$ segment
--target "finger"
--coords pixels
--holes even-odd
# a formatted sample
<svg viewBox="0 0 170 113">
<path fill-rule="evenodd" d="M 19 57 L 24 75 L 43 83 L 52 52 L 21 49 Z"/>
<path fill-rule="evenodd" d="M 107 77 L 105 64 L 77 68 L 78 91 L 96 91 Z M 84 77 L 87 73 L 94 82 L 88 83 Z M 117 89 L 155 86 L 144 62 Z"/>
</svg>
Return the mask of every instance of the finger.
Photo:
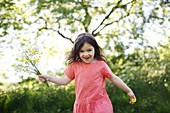
<svg viewBox="0 0 170 113">
<path fill-rule="evenodd" d="M 42 82 L 46 81 L 45 80 L 41 78 L 39 80 Z"/>
<path fill-rule="evenodd" d="M 43 82 L 47 79 L 43 76 L 39 76 L 40 81 Z"/>
<path fill-rule="evenodd" d="M 46 77 L 41 75 L 41 76 L 38 77 L 45 80 L 46 80 Z"/>
<path fill-rule="evenodd" d="M 44 76 L 43 75 L 39 75 L 39 78 L 44 78 Z"/>
</svg>

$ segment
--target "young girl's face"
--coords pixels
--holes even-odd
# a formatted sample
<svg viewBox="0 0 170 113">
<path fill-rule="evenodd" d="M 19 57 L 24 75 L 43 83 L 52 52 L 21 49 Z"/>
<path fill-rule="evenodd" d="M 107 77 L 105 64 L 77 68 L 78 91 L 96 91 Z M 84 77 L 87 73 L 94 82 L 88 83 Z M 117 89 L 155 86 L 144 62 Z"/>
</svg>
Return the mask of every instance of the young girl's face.
<svg viewBox="0 0 170 113">
<path fill-rule="evenodd" d="M 87 43 L 85 43 L 80 50 L 79 55 L 80 59 L 85 63 L 90 63 L 95 61 L 94 57 L 95 53 L 95 49 L 91 44 Z"/>
</svg>

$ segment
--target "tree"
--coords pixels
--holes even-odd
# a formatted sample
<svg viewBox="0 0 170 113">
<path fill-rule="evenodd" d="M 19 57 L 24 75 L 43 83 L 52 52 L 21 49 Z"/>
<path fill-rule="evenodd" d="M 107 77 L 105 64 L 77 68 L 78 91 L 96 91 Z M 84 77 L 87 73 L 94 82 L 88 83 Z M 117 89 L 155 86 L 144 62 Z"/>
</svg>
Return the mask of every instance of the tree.
<svg viewBox="0 0 170 113">
<path fill-rule="evenodd" d="M 86 0 L 40 0 L 20 1 L 16 1 L 4 0 L 0 2 L 2 7 L 0 9 L 2 13 L 1 14 L 1 46 L 2 48 L 8 48 L 14 50 L 18 48 L 26 48 L 31 47 L 36 45 L 41 48 L 45 48 L 51 51 L 56 51 L 54 46 L 50 46 L 48 47 L 44 45 L 44 41 L 54 36 L 58 41 L 62 38 L 66 39 L 72 43 L 73 43 L 76 35 L 81 32 L 91 32 L 97 38 L 101 38 L 104 47 L 108 50 L 110 55 L 126 55 L 126 51 L 138 47 L 148 46 L 147 41 L 145 41 L 152 37 L 153 33 L 155 38 L 162 37 L 162 39 L 166 39 L 170 34 L 167 32 L 170 27 L 166 25 L 170 23 L 169 22 L 168 12 L 169 12 L 168 6 L 168 2 L 164 1 L 144 0 L 113 0 L 115 1 L 110 0 L 106 1 L 102 0 L 90 0 L 92 1 Z M 4 49 L 2 51 L 3 54 Z"/>
</svg>

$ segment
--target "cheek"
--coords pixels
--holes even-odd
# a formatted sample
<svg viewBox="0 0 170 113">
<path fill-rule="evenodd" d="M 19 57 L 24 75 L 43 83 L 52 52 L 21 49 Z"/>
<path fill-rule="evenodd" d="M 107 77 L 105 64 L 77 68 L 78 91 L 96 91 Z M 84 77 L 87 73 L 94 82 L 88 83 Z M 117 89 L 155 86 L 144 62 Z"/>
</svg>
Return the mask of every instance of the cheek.
<svg viewBox="0 0 170 113">
<path fill-rule="evenodd" d="M 92 54 L 93 54 L 94 57 L 95 55 L 95 51 L 94 50 Z"/>
</svg>

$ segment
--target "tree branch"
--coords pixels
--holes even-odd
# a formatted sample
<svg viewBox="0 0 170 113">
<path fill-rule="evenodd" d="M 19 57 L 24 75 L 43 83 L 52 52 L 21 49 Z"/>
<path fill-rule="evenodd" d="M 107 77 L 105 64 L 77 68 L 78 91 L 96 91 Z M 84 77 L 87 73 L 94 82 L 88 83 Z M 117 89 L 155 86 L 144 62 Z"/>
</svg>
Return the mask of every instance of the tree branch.
<svg viewBox="0 0 170 113">
<path fill-rule="evenodd" d="M 126 17 L 130 14 L 129 13 L 125 16 L 123 16 L 119 19 L 104 25 L 104 27 L 103 27 L 96 33 L 95 33 L 103 24 L 110 16 L 117 8 L 126 8 L 127 5 L 137 0 L 133 0 L 129 2 L 126 4 L 120 6 L 120 3 L 123 1 L 121 0 L 117 3 L 117 5 L 112 8 L 108 15 L 105 16 L 105 17 L 99 25 L 99 26 L 96 27 L 96 29 L 94 29 L 92 33 L 94 36 L 98 35 L 101 30 L 110 25 L 114 23 L 114 22 L 118 22 L 119 21 L 125 17 Z"/>
<path fill-rule="evenodd" d="M 60 27 L 60 23 L 58 21 L 59 29 L 57 31 L 60 36 L 70 41 L 72 42 L 70 43 L 74 43 L 74 41 L 70 38 L 65 36 L 59 31 Z"/>
<path fill-rule="evenodd" d="M 58 30 L 59 31 L 57 31 L 60 36 L 72 42 L 73 44 L 74 42 L 72 39 L 65 36 Z"/>
<path fill-rule="evenodd" d="M 121 0 L 119 1 L 118 1 L 117 5 L 112 8 L 108 15 L 106 15 L 104 19 L 102 21 L 96 28 L 96 29 L 93 30 L 92 33 L 95 37 L 95 30 L 96 32 L 99 28 L 99 27 L 103 25 L 104 21 L 108 19 L 115 9 L 118 8 L 119 5 L 122 0 Z"/>
<path fill-rule="evenodd" d="M 46 25 L 41 28 L 39 28 L 39 31 L 42 31 L 44 29 L 51 30 L 58 33 L 61 37 L 66 39 L 70 41 L 71 43 L 75 43 L 74 42 L 71 38 L 65 36 L 58 30 L 56 30 L 52 28 L 48 28 L 47 25 L 48 24 L 46 20 L 42 17 L 40 17 L 40 18 L 35 21 L 35 22 L 39 20 L 39 19 L 43 19 L 45 23 L 45 24 Z M 60 30 L 60 25 L 58 21 L 57 23 L 59 24 L 59 28 Z"/>
<path fill-rule="evenodd" d="M 117 20 L 111 22 L 104 25 L 99 31 L 94 34 L 94 36 L 97 36 L 100 32 L 101 31 L 106 27 L 116 22 L 118 22 L 124 18 L 128 16 L 129 16 L 129 12 L 127 15 L 123 16 Z"/>
<path fill-rule="evenodd" d="M 88 28 L 90 23 L 91 23 L 91 18 L 93 17 L 90 16 L 88 7 L 90 7 L 90 5 L 87 5 L 84 0 L 82 0 L 80 3 L 80 4 L 85 12 L 84 20 L 80 21 L 83 25 L 85 30 L 85 32 L 89 32 Z"/>
</svg>

